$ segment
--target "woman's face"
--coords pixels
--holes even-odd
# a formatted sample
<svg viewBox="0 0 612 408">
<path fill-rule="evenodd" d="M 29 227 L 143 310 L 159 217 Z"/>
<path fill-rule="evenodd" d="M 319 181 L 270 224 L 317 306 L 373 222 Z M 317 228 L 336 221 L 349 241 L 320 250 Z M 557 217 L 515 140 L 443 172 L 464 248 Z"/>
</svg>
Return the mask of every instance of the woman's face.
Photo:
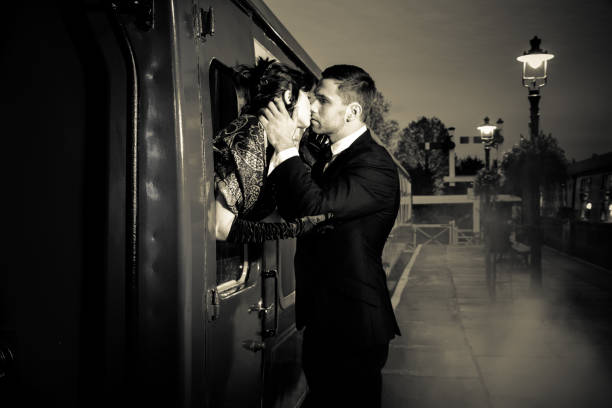
<svg viewBox="0 0 612 408">
<path fill-rule="evenodd" d="M 294 109 L 294 113 L 297 113 L 297 127 L 304 129 L 310 126 L 311 112 L 310 104 L 309 100 L 308 95 L 304 90 L 300 90 L 298 99 L 296 102 Z"/>
</svg>

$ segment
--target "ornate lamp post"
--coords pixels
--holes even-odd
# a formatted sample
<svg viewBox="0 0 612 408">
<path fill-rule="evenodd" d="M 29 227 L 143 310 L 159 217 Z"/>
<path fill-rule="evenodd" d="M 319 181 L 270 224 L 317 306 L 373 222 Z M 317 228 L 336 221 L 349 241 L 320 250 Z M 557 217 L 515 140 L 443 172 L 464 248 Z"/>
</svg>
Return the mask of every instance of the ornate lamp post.
<svg viewBox="0 0 612 408">
<path fill-rule="evenodd" d="M 484 237 L 485 251 L 485 269 L 487 286 L 491 300 L 495 299 L 496 275 L 496 271 L 494 259 L 494 255 L 492 251 L 494 213 L 491 205 L 489 192 L 487 187 L 481 197 L 481 211 Z M 494 143 L 494 136 L 497 126 L 490 123 L 489 117 L 485 117 L 482 124 L 476 128 L 480 131 L 481 142 L 483 143 L 485 154 L 485 167 L 487 174 L 490 167 L 490 149 Z"/>
<path fill-rule="evenodd" d="M 534 146 L 539 134 L 539 112 L 540 90 L 547 82 L 547 71 L 548 61 L 555 57 L 540 48 L 541 40 L 535 35 L 530 42 L 531 48 L 516 59 L 523 64 L 522 75 L 522 84 L 529 89 L 528 97 L 530 104 L 530 140 Z M 528 229 L 529 242 L 531 249 L 531 282 L 533 287 L 541 287 L 542 282 L 541 263 L 541 238 L 539 214 L 540 210 L 539 193 L 539 187 L 532 176 L 526 176 L 526 190 L 523 198 L 526 205 L 525 221 Z M 535 157 L 530 157 L 527 164 L 528 175 L 535 174 Z"/>
<path fill-rule="evenodd" d="M 448 137 L 449 157 L 449 176 L 451 181 L 449 183 L 450 186 L 455 186 L 455 182 L 453 181 L 456 175 L 455 172 L 455 154 L 454 150 L 455 146 L 453 139 L 455 131 L 455 127 L 449 127 L 447 128 L 449 139 Z"/>
<path fill-rule="evenodd" d="M 502 133 L 502 132 L 504 121 L 500 118 L 499 117 L 496 123 L 496 128 L 494 132 L 493 143 L 492 141 L 493 147 L 497 148 L 496 149 L 496 160 L 493 162 L 495 163 L 494 167 L 497 167 L 497 163 L 499 160 L 499 151 L 498 149 L 499 145 L 503 144 L 504 140 Z"/>
<path fill-rule="evenodd" d="M 482 142 L 484 146 L 485 152 L 485 167 L 488 171 L 490 167 L 490 150 L 494 137 L 494 133 L 497 128 L 496 126 L 489 123 L 490 121 L 489 117 L 484 117 L 484 123 L 477 127 L 480 132 Z"/>
</svg>

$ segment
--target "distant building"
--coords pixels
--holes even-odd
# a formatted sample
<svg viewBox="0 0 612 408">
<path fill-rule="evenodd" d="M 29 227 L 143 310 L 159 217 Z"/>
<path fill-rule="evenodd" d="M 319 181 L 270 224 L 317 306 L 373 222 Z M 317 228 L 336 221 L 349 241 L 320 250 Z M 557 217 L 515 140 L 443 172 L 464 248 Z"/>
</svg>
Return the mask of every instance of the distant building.
<svg viewBox="0 0 612 408">
<path fill-rule="evenodd" d="M 568 168 L 568 180 L 562 191 L 564 191 L 560 201 L 561 206 L 573 209 L 574 216 L 580 220 L 590 222 L 599 222 L 612 223 L 612 152 L 599 155 L 594 155 L 590 158 L 585 160 L 573 163 Z"/>
<path fill-rule="evenodd" d="M 594 155 L 590 158 L 582 161 L 573 163 L 568 166 L 568 175 L 566 182 L 544 190 L 541 202 L 542 214 L 541 224 L 546 244 L 612 270 L 612 258 L 609 254 L 612 246 L 612 152 L 600 155 Z"/>
</svg>

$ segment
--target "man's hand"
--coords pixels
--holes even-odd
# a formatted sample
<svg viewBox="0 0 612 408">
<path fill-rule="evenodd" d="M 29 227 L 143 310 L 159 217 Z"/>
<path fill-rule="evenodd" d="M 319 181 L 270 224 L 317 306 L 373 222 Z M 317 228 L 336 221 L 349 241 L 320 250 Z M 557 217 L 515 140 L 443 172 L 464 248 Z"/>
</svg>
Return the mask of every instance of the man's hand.
<svg viewBox="0 0 612 408">
<path fill-rule="evenodd" d="M 279 152 L 295 146 L 295 142 L 294 137 L 297 133 L 297 109 L 294 110 L 293 117 L 290 116 L 281 98 L 275 98 L 263 111 L 263 115 L 259 117 L 259 121 L 262 123 L 267 134 L 269 143 Z"/>
</svg>

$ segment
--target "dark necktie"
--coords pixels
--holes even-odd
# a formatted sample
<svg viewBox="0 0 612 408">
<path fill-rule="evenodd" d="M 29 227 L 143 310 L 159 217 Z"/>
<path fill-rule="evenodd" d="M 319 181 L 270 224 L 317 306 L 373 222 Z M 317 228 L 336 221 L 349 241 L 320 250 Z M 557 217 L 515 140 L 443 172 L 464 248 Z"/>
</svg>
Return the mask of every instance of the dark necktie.
<svg viewBox="0 0 612 408">
<path fill-rule="evenodd" d="M 330 138 L 326 135 L 316 135 L 313 141 L 316 145 L 318 149 L 317 156 L 317 160 L 313 167 L 313 176 L 317 179 L 321 177 L 326 164 L 330 161 L 332 156 Z"/>
<path fill-rule="evenodd" d="M 323 140 L 321 144 L 320 156 L 319 160 L 325 162 L 325 163 L 329 162 L 330 159 L 331 161 L 332 154 L 331 147 L 331 143 L 328 136 L 324 135 L 323 136 Z"/>
</svg>

